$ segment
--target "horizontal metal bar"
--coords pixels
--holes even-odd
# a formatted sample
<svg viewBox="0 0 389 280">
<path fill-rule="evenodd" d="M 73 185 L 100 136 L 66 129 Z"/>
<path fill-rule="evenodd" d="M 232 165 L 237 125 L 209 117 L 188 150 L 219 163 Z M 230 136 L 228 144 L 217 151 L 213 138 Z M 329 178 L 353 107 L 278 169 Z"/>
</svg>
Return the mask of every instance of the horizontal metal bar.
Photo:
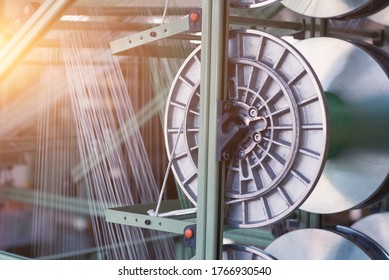
<svg viewBox="0 0 389 280">
<path fill-rule="evenodd" d="M 53 25 L 52 29 L 67 30 L 74 30 L 74 29 L 83 31 L 94 30 L 107 31 L 105 30 L 126 31 L 142 30 L 146 29 L 151 28 L 156 26 L 156 24 L 145 23 L 139 22 L 129 22 L 125 23 L 121 22 L 110 22 L 88 21 L 59 21 Z"/>
<path fill-rule="evenodd" d="M 141 32 L 136 34 L 130 35 L 124 37 L 110 42 L 111 54 L 119 54 L 130 49 L 165 38 L 184 32 L 189 31 L 190 28 L 189 23 L 189 17 L 187 14 L 186 16 L 176 21 L 160 26 L 155 27 Z"/>
<path fill-rule="evenodd" d="M 70 9 L 64 14 L 69 15 L 87 15 L 94 16 L 92 15 L 111 16 L 121 16 L 125 17 L 141 15 L 150 16 L 162 16 L 164 7 L 107 7 L 87 7 L 77 6 L 72 9 Z M 188 14 L 192 10 L 198 7 L 168 7 L 166 13 L 168 15 L 183 15 Z"/>
<path fill-rule="evenodd" d="M 190 216 L 181 216 L 173 218 L 167 218 L 149 215 L 147 212 L 152 209 L 155 209 L 157 203 L 152 203 L 150 204 L 146 204 L 113 208 L 107 210 L 105 214 L 107 222 L 115 223 L 149 229 L 179 234 L 183 234 L 185 227 L 191 225 L 195 224 L 194 218 Z M 168 201 L 163 201 L 159 210 L 163 212 L 168 212 L 179 209 L 181 206 L 180 200 L 170 200 Z"/>
</svg>

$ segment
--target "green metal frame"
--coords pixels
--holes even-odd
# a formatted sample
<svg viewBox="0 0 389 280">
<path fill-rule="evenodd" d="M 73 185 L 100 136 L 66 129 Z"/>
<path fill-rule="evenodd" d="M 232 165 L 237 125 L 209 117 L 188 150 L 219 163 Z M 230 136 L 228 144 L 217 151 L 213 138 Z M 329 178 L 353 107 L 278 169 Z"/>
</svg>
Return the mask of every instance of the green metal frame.
<svg viewBox="0 0 389 280">
<path fill-rule="evenodd" d="M 216 156 L 217 148 L 217 122 L 218 102 L 222 99 L 226 86 L 227 47 L 228 31 L 228 15 L 229 1 L 219 0 L 215 0 L 211 1 L 203 0 L 202 5 L 202 32 L 201 75 L 200 122 L 199 139 L 198 186 L 197 205 L 198 209 L 197 216 L 197 228 L 196 255 L 197 259 L 221 259 L 222 252 L 224 203 L 224 185 L 218 176 L 224 180 L 224 176 L 220 175 L 221 168 Z"/>
</svg>

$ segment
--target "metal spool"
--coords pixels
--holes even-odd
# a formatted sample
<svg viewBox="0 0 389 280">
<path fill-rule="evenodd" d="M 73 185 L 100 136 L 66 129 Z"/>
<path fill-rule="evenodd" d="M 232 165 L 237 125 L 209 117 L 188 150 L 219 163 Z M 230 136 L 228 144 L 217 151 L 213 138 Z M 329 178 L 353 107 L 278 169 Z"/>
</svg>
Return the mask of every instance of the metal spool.
<svg viewBox="0 0 389 280">
<path fill-rule="evenodd" d="M 370 215 L 365 217 L 354 223 L 351 227 L 352 228 L 361 232 L 365 234 L 370 237 L 378 243 L 389 253 L 389 212 L 379 213 Z"/>
<path fill-rule="evenodd" d="M 337 225 L 330 227 L 326 228 L 326 229 L 334 232 L 341 235 L 354 243 L 363 250 L 367 254 L 368 254 L 371 259 L 378 260 L 389 260 L 389 253 L 377 242 L 373 239 L 367 235 L 355 229 L 343 226 Z"/>
<path fill-rule="evenodd" d="M 272 255 L 265 251 L 252 246 L 246 246 L 234 244 L 226 244 L 228 245 L 223 245 L 223 260 L 275 260 L 275 259 Z"/>
<path fill-rule="evenodd" d="M 321 177 L 313 192 L 300 208 L 304 210 L 316 213 L 335 213 L 354 208 L 365 206 L 372 200 L 386 193 L 383 189 L 388 176 L 389 168 L 389 134 L 386 128 L 389 118 L 388 108 L 389 102 L 389 82 L 387 69 L 383 68 L 384 63 L 378 63 L 374 55 L 369 54 L 366 49 L 340 39 L 328 38 L 313 38 L 298 42 L 294 45 L 306 58 L 315 70 L 324 90 L 333 94 L 340 100 L 340 110 L 347 112 L 348 120 L 341 130 L 334 134 L 343 134 L 347 136 L 344 140 L 344 144 L 335 156 L 328 159 Z M 331 128 L 339 122 L 340 118 L 335 118 L 330 125 Z"/>
<path fill-rule="evenodd" d="M 369 17 L 370 19 L 376 22 L 386 26 L 389 26 L 389 7 L 386 8 L 382 10 L 377 13 L 374 14 Z"/>
<path fill-rule="evenodd" d="M 283 0 L 281 3 L 286 7 L 292 10 L 297 13 L 307 16 L 319 18 L 334 18 L 343 19 L 356 18 L 365 16 L 373 14 L 383 9 L 389 5 L 389 3 L 385 0 L 328 0 L 324 1 L 320 0 Z"/>
<path fill-rule="evenodd" d="M 252 246 L 248 246 L 236 244 L 224 244 L 223 246 L 222 259 L 225 260 L 276 260 L 276 258 L 267 252 L 258 248 Z M 193 260 L 197 260 L 196 256 L 195 255 L 192 259 Z"/>
<path fill-rule="evenodd" d="M 320 84 L 308 63 L 292 46 L 281 39 L 260 31 L 240 30 L 230 32 L 229 47 L 229 98 L 224 104 L 223 124 L 219 134 L 228 135 L 234 134 L 234 144 L 228 152 L 229 162 L 227 169 L 225 222 L 235 227 L 257 227 L 272 223 L 284 217 L 296 209 L 311 192 L 317 181 L 323 168 L 328 146 L 327 129 L 327 110 Z M 183 191 L 192 202 L 196 205 L 197 193 L 197 168 L 199 123 L 200 71 L 201 52 L 199 47 L 187 59 L 179 71 L 173 83 L 167 102 L 165 118 L 165 139 L 168 155 L 174 150 L 172 170 Z"/>
<path fill-rule="evenodd" d="M 279 0 L 231 0 L 230 2 L 230 6 L 236 8 L 257 8 L 266 6 L 281 1 Z"/>
<path fill-rule="evenodd" d="M 357 245 L 341 235 L 332 231 L 320 229 L 300 229 L 285 234 L 273 241 L 273 242 L 264 250 L 280 260 L 368 260 L 372 258 L 369 255 Z"/>
</svg>

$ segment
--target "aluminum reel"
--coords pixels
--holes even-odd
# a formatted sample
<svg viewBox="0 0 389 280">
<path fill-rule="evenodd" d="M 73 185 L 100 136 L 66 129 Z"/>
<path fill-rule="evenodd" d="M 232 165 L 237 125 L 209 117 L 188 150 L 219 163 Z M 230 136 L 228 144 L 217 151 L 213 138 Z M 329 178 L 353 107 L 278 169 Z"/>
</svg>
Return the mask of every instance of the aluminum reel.
<svg viewBox="0 0 389 280">
<path fill-rule="evenodd" d="M 257 8 L 262 7 L 273 4 L 280 1 L 281 0 L 231 0 L 230 2 L 230 6 L 236 8 Z"/>
<path fill-rule="evenodd" d="M 225 222 L 234 227 L 256 227 L 266 225 L 282 219 L 300 206 L 313 189 L 323 169 L 328 148 L 327 125 L 327 109 L 320 84 L 310 66 L 295 48 L 281 39 L 261 31 L 247 30 L 239 30 L 230 32 L 229 47 L 229 94 L 221 112 L 219 134 L 229 138 L 229 148 L 222 155 L 228 160 L 227 169 Z M 198 165 L 200 74 L 201 51 L 199 46 L 185 61 L 173 82 L 166 105 L 165 120 L 165 143 L 175 177 L 186 196 L 195 204 L 197 199 Z"/>
<path fill-rule="evenodd" d="M 223 260 L 275 260 L 275 257 L 270 254 L 267 252 L 258 248 L 252 246 L 248 246 L 233 244 L 225 244 L 227 245 L 223 245 Z"/>
<path fill-rule="evenodd" d="M 389 82 L 387 56 L 380 52 L 372 50 L 373 46 L 368 46 L 360 43 L 356 44 L 335 38 L 312 38 L 295 43 L 294 45 L 309 62 L 320 80 L 324 91 L 330 93 L 338 99 L 337 105 L 330 102 L 330 148 L 334 143 L 332 136 L 344 135 L 343 143 L 335 155 L 327 159 L 326 165 L 321 177 L 313 192 L 300 208 L 305 211 L 324 214 L 335 213 L 355 208 L 366 207 L 370 203 L 387 195 L 387 189 L 386 183 L 389 171 L 389 133 L 386 128 L 389 120 L 389 113 L 387 109 L 389 105 Z M 337 125 L 340 129 L 332 129 Z M 339 112 L 344 112 L 340 116 Z"/>
<path fill-rule="evenodd" d="M 222 259 L 225 260 L 276 260 L 276 258 L 267 252 L 256 247 L 252 246 L 248 246 L 236 244 L 224 244 L 223 246 Z M 192 259 L 193 260 L 197 260 L 196 256 L 195 255 Z"/>
<path fill-rule="evenodd" d="M 386 8 L 382 10 L 377 13 L 374 14 L 369 17 L 370 19 L 376 22 L 386 26 L 389 26 L 389 7 Z"/>
<path fill-rule="evenodd" d="M 274 240 L 265 250 L 279 260 L 371 260 L 378 256 L 378 259 L 387 259 L 387 254 L 384 250 L 368 237 L 350 228 L 341 227 L 337 230 L 317 229 L 310 228 L 308 229 L 301 229 L 289 232 Z"/>
<path fill-rule="evenodd" d="M 389 5 L 388 0 L 325 0 L 327 1 L 319 0 L 282 0 L 282 4 L 289 9 L 299 14 L 312 17 L 321 18 L 329 18 L 346 19 L 362 17 L 370 15 L 376 13 Z"/>
<path fill-rule="evenodd" d="M 389 253 L 389 212 L 380 213 L 372 214 L 361 219 L 354 223 L 351 227 L 352 228 L 361 232 L 365 234 L 370 237 L 378 243 Z"/>
</svg>

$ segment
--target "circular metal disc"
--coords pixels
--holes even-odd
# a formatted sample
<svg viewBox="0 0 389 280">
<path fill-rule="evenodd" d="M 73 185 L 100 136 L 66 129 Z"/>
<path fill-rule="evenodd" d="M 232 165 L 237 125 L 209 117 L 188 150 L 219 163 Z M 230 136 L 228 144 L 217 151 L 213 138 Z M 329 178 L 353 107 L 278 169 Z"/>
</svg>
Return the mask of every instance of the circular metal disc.
<svg viewBox="0 0 389 280">
<path fill-rule="evenodd" d="M 330 231 L 319 229 L 300 229 L 285 234 L 273 241 L 265 250 L 279 260 L 369 260 L 370 258 L 365 252 L 352 242 L 338 234 Z"/>
<path fill-rule="evenodd" d="M 272 255 L 265 251 L 255 247 L 250 246 L 246 246 L 234 244 L 225 244 L 227 245 L 223 245 L 223 260 L 275 260 L 275 259 Z"/>
<path fill-rule="evenodd" d="M 370 0 L 369 4 L 347 17 L 342 17 L 342 19 L 347 19 L 360 18 L 364 17 L 369 16 L 382 10 L 388 6 L 389 6 L 389 2 L 386 0 Z"/>
<path fill-rule="evenodd" d="M 236 8 L 256 8 L 265 6 L 281 1 L 279 0 L 231 0 L 230 2 L 230 6 Z"/>
<path fill-rule="evenodd" d="M 300 14 L 312 17 L 323 18 L 343 17 L 353 13 L 365 7 L 373 1 L 371 0 L 283 0 L 281 3 L 288 8 Z"/>
<path fill-rule="evenodd" d="M 389 211 L 384 213 L 379 213 L 370 215 L 363 218 L 353 224 L 351 228 L 355 229 L 369 236 L 378 243 L 389 253 Z"/>
<path fill-rule="evenodd" d="M 357 230 L 352 228 L 338 225 L 325 229 L 333 231 L 341 235 L 354 243 L 363 250 L 367 254 L 368 254 L 371 259 L 376 260 L 389 260 L 389 253 L 377 242 L 367 235 Z"/>
<path fill-rule="evenodd" d="M 374 21 L 383 25 L 388 26 L 389 26 L 389 7 L 386 8 L 375 14 L 370 16 L 369 18 Z"/>
<path fill-rule="evenodd" d="M 327 136 L 327 114 L 320 84 L 308 63 L 292 46 L 281 39 L 261 31 L 247 30 L 239 30 L 230 32 L 229 49 L 229 95 L 228 99 L 234 112 L 247 127 L 247 131 L 236 146 L 236 151 L 241 151 L 245 154 L 240 158 L 233 158 L 227 168 L 225 222 L 235 227 L 255 227 L 265 225 L 281 219 L 293 211 L 306 199 L 319 178 L 324 165 L 328 145 Z M 197 48 L 182 66 L 173 83 L 167 102 L 165 118 L 165 138 L 168 155 L 173 153 L 172 162 L 173 172 L 183 191 L 195 205 L 197 197 L 197 174 L 199 118 L 199 97 L 201 51 Z"/>
<path fill-rule="evenodd" d="M 339 39 L 329 38 L 313 38 L 298 42 L 294 45 L 307 59 L 315 70 L 322 84 L 324 91 L 337 95 L 347 109 L 350 120 L 350 131 L 347 144 L 336 157 L 327 160 L 324 171 L 316 187 L 310 196 L 300 208 L 304 210 L 316 213 L 335 213 L 357 207 L 372 198 L 380 189 L 387 179 L 389 168 L 389 136 L 387 125 L 389 118 L 389 80 L 386 72 L 376 60 L 365 51 L 353 44 Z"/>
</svg>

